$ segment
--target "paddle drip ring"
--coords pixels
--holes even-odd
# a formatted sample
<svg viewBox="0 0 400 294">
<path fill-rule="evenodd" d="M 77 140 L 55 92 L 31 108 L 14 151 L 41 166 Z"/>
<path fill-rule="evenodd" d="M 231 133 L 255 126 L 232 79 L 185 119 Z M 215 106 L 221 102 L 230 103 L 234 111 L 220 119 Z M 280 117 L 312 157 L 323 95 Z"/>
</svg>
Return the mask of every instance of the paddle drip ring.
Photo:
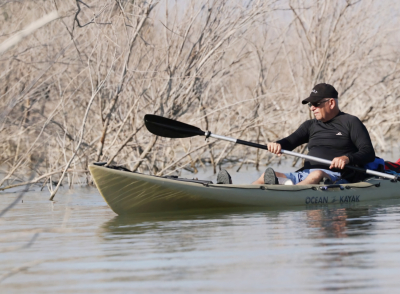
<svg viewBox="0 0 400 294">
<path fill-rule="evenodd" d="M 211 133 L 210 131 L 207 131 L 205 135 L 205 140 L 206 140 L 210 137 Z"/>
</svg>

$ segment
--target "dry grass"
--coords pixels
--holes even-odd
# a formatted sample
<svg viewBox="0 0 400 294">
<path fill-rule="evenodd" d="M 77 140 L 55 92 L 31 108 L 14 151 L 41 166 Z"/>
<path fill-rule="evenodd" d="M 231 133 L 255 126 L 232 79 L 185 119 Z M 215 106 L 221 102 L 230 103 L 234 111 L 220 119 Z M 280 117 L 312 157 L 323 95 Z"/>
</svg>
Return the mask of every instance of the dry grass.
<svg viewBox="0 0 400 294">
<path fill-rule="evenodd" d="M 145 113 L 152 113 L 180 120 L 220 134 L 262 143 L 278 139 L 291 133 L 303 121 L 311 117 L 308 109 L 299 103 L 318 82 L 332 83 L 339 90 L 341 110 L 360 117 L 369 129 L 375 146 L 379 150 L 387 148 L 389 142 L 398 143 L 400 105 L 399 94 L 399 50 L 397 1 L 280 1 L 269 0 L 261 1 L 133 1 L 111 0 L 86 2 L 53 0 L 49 1 L 7 1 L 0 5 L 2 23 L 0 44 L 48 13 L 56 10 L 60 17 L 29 35 L 0 56 L 0 96 L 1 166 L 5 174 L 0 184 L 2 190 L 26 182 L 31 169 L 37 175 L 33 181 L 47 186 L 53 198 L 62 181 L 71 185 L 85 174 L 89 183 L 88 164 L 95 161 L 123 164 L 133 170 L 155 174 L 173 173 L 183 168 L 196 172 L 198 166 L 209 163 L 215 168 L 224 160 L 236 162 L 239 168 L 244 161 L 263 166 L 275 159 L 268 153 L 224 142 L 209 141 L 199 138 L 170 140 L 153 136 L 142 126 Z"/>
</svg>

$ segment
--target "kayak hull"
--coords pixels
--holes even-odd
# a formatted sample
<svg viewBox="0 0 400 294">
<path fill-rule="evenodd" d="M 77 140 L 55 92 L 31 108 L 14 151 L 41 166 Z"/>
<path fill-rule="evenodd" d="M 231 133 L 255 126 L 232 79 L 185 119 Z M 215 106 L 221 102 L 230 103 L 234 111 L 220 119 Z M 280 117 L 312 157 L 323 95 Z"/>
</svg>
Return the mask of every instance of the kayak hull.
<svg viewBox="0 0 400 294">
<path fill-rule="evenodd" d="M 400 198 L 400 183 L 384 179 L 371 179 L 365 182 L 351 184 L 324 186 L 317 185 L 297 186 L 271 185 L 222 185 L 188 182 L 118 170 L 101 166 L 91 165 L 89 169 L 100 193 L 113 211 L 119 215 L 147 212 L 152 212 L 195 209 L 252 206 L 263 207 L 306 206 L 357 203 L 378 200 Z"/>
</svg>

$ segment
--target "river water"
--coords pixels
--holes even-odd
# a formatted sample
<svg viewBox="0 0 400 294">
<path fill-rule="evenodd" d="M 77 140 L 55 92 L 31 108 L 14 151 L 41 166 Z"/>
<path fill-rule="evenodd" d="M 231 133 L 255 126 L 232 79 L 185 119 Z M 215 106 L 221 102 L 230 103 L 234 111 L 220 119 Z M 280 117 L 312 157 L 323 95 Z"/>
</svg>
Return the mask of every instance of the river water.
<svg viewBox="0 0 400 294">
<path fill-rule="evenodd" d="M 17 204 L 0 218 L 0 293 L 220 293 L 397 293 L 400 285 L 400 200 L 364 205 L 305 207 L 269 210 L 264 208 L 253 208 L 175 212 L 170 213 L 134 215 L 130 217 L 118 217 L 107 205 L 94 187 L 77 187 L 70 190 L 61 190 L 54 202 L 48 201 L 48 193 L 37 191 L 27 192 Z M 19 193 L 1 193 L 1 211 L 15 200 Z M 249 178 L 253 178 L 259 174 L 255 170 L 246 172 Z M 233 174 L 234 180 L 242 177 Z"/>
</svg>

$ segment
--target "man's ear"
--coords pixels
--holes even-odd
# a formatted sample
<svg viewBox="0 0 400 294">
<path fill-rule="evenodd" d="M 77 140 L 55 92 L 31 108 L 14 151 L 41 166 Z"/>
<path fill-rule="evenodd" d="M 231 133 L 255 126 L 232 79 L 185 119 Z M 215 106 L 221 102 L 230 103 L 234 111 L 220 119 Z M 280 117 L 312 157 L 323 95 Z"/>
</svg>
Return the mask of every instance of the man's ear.
<svg viewBox="0 0 400 294">
<path fill-rule="evenodd" d="M 335 107 L 335 100 L 334 99 L 330 99 L 329 101 L 329 105 L 330 109 L 334 109 Z"/>
</svg>

